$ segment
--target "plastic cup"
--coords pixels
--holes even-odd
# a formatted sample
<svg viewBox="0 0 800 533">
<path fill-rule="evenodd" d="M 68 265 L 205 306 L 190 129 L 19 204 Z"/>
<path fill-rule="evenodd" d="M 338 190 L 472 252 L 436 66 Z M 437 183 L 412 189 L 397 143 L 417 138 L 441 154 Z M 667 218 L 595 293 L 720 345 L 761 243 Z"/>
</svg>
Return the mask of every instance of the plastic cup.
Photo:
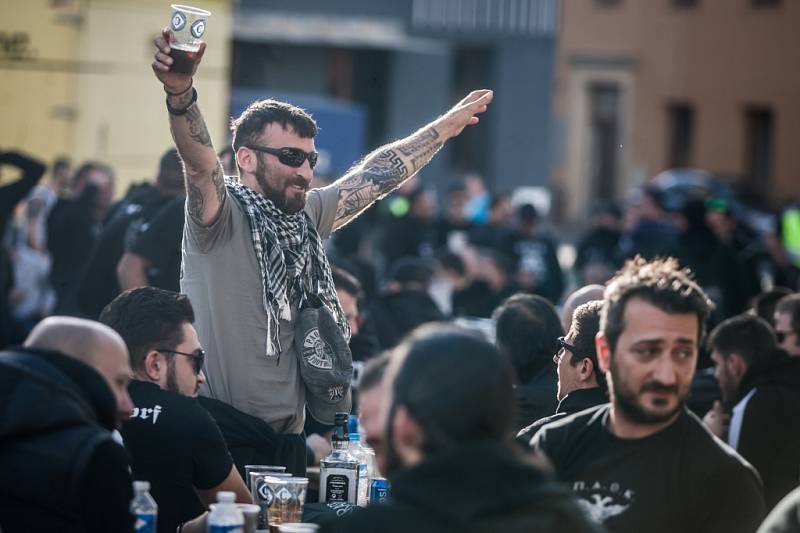
<svg viewBox="0 0 800 533">
<path fill-rule="evenodd" d="M 276 521 L 279 523 L 283 522 L 281 509 L 278 505 L 278 493 L 285 485 L 285 480 L 290 479 L 292 475 L 287 473 L 265 474 L 257 472 L 251 472 L 250 476 L 253 483 L 253 491 L 254 503 L 258 505 L 260 509 L 257 520 L 257 530 L 266 530 L 271 522 Z"/>
<path fill-rule="evenodd" d="M 307 478 L 295 477 L 285 479 L 288 492 L 288 497 L 281 498 L 283 522 L 296 523 L 301 522 L 303 510 L 306 498 L 309 480 Z"/>
<path fill-rule="evenodd" d="M 263 475 L 281 473 L 285 473 L 286 468 L 285 466 L 267 465 L 254 465 L 245 465 L 245 478 L 244 480 L 254 498 L 255 498 L 255 489 L 253 481 L 252 473 L 258 473 Z"/>
<path fill-rule="evenodd" d="M 170 41 L 170 55 L 173 60 L 172 71 L 191 75 L 196 59 L 197 53 L 202 42 L 201 38 L 205 32 L 211 12 L 200 8 L 178 4 L 171 4 L 172 14 L 170 21 L 170 27 L 172 34 Z"/>
</svg>

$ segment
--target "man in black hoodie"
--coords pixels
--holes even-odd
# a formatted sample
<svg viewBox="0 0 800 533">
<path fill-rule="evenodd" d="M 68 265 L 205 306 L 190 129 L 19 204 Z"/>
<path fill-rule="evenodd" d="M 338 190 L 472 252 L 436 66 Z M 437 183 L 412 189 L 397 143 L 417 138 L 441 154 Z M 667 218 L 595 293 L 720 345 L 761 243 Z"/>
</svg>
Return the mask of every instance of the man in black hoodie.
<svg viewBox="0 0 800 533">
<path fill-rule="evenodd" d="M 418 329 L 393 352 L 384 378 L 391 383 L 385 424 L 387 473 L 391 482 L 391 496 L 387 502 L 360 509 L 328 526 L 327 531 L 352 533 L 380 531 L 384 533 L 412 531 L 416 533 L 461 531 L 480 532 L 582 532 L 595 531 L 570 495 L 556 485 L 530 460 L 522 456 L 508 440 L 514 409 L 513 370 L 510 364 L 491 344 L 467 332 L 449 326 L 431 325 Z"/>
<path fill-rule="evenodd" d="M 767 509 L 772 508 L 781 498 L 798 485 L 798 473 L 800 469 L 800 359 L 790 357 L 778 347 L 775 334 L 764 320 L 752 315 L 740 315 L 722 322 L 712 332 L 709 339 L 710 355 L 716 366 L 715 373 L 720 385 L 723 402 L 731 411 L 729 428 L 725 428 L 726 410 L 718 401 L 704 420 L 713 431 L 735 449 L 757 469 L 763 480 Z"/>
<path fill-rule="evenodd" d="M 0 353 L 0 455 L 0 527 L 4 533 L 26 532 L 133 532 L 133 518 L 128 507 L 133 495 L 127 455 L 122 447 L 112 439 L 112 432 L 129 414 L 132 407 L 126 388 L 130 375 L 127 350 L 121 338 L 109 328 L 91 321 L 62 317 L 50 317 L 34 328 L 23 347 Z"/>
<path fill-rule="evenodd" d="M 510 360 L 517 374 L 518 415 L 513 427 L 518 430 L 539 419 L 553 414 L 557 406 L 557 379 L 556 368 L 552 360 L 553 356 L 558 350 L 558 338 L 563 335 L 560 319 L 551 303 L 540 295 L 518 294 L 508 298 L 494 311 L 493 316 L 496 322 L 496 341 L 498 349 Z"/>
</svg>

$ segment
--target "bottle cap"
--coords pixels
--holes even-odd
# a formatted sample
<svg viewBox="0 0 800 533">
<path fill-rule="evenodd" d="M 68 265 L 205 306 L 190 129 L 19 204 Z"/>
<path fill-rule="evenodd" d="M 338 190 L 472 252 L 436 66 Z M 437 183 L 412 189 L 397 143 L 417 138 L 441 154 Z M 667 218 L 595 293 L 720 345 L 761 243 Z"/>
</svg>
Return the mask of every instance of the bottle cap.
<svg viewBox="0 0 800 533">
<path fill-rule="evenodd" d="M 348 423 L 349 417 L 349 413 L 336 413 L 334 419 L 334 425 L 339 426 L 346 426 Z"/>
<path fill-rule="evenodd" d="M 233 492 L 225 491 L 218 491 L 217 494 L 217 501 L 220 503 L 234 503 L 237 495 Z"/>
<path fill-rule="evenodd" d="M 134 491 L 139 492 L 149 491 L 150 487 L 150 485 L 149 481 L 134 481 L 133 483 Z"/>
</svg>

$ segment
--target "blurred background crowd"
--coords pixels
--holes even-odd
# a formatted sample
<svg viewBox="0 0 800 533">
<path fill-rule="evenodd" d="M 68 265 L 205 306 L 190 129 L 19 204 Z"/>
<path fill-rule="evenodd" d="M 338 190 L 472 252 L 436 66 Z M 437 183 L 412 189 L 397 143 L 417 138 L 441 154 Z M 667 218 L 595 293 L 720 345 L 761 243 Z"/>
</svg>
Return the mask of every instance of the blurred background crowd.
<svg viewBox="0 0 800 533">
<path fill-rule="evenodd" d="M 627 257 L 673 255 L 690 268 L 717 304 L 712 324 L 746 310 L 761 292 L 766 300 L 798 290 L 800 267 L 800 161 L 792 144 L 800 124 L 800 75 L 794 74 L 799 52 L 800 4 L 784 0 L 595 0 L 580 2 L 537 0 L 270 1 L 216 0 L 202 3 L 213 12 L 206 35 L 208 50 L 196 85 L 203 94 L 203 110 L 218 148 L 227 145 L 225 122 L 256 98 L 277 97 L 307 108 L 321 125 L 316 186 L 336 179 L 366 152 L 425 123 L 469 88 L 490 87 L 496 92 L 491 112 L 448 146 L 421 174 L 338 233 L 327 244 L 333 262 L 345 272 L 336 287 L 349 293 L 354 358 L 366 360 L 423 322 L 452 317 L 492 331 L 486 320 L 504 298 L 518 291 L 540 294 L 558 306 L 578 286 L 604 283 Z M 164 123 L 162 95 L 154 89 L 149 68 L 153 28 L 165 25 L 169 5 L 147 0 L 12 0 L 4 3 L 0 20 L 0 69 L 4 78 L 0 132 L 2 346 L 20 341 L 44 315 L 66 314 L 93 318 L 122 289 L 148 284 L 178 291 L 183 211 L 181 170 Z M 235 173 L 230 149 L 219 154 L 228 173 Z"/>
</svg>

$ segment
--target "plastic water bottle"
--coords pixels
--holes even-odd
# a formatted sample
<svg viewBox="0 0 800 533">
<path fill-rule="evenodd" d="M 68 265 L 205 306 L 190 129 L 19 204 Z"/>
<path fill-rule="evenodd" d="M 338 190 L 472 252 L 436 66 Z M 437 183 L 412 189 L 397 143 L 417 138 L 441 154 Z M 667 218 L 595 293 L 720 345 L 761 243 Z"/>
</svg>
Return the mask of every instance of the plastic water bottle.
<svg viewBox="0 0 800 533">
<path fill-rule="evenodd" d="M 213 508 L 207 519 L 208 528 L 207 529 L 208 533 L 244 533 L 244 518 L 243 514 L 237 507 L 235 503 L 236 494 L 232 492 L 222 491 L 217 493 L 217 503 Z"/>
<path fill-rule="evenodd" d="M 369 484 L 370 457 L 361 443 L 359 421 L 355 415 L 350 415 L 348 422 L 349 440 L 349 453 L 359 461 L 358 479 L 358 486 L 357 505 L 362 507 L 366 506 L 368 502 Z"/>
<path fill-rule="evenodd" d="M 135 516 L 135 532 L 140 533 L 156 533 L 157 505 L 155 501 L 149 493 L 150 483 L 147 481 L 134 481 L 134 497 L 130 506 L 131 513 Z"/>
</svg>

